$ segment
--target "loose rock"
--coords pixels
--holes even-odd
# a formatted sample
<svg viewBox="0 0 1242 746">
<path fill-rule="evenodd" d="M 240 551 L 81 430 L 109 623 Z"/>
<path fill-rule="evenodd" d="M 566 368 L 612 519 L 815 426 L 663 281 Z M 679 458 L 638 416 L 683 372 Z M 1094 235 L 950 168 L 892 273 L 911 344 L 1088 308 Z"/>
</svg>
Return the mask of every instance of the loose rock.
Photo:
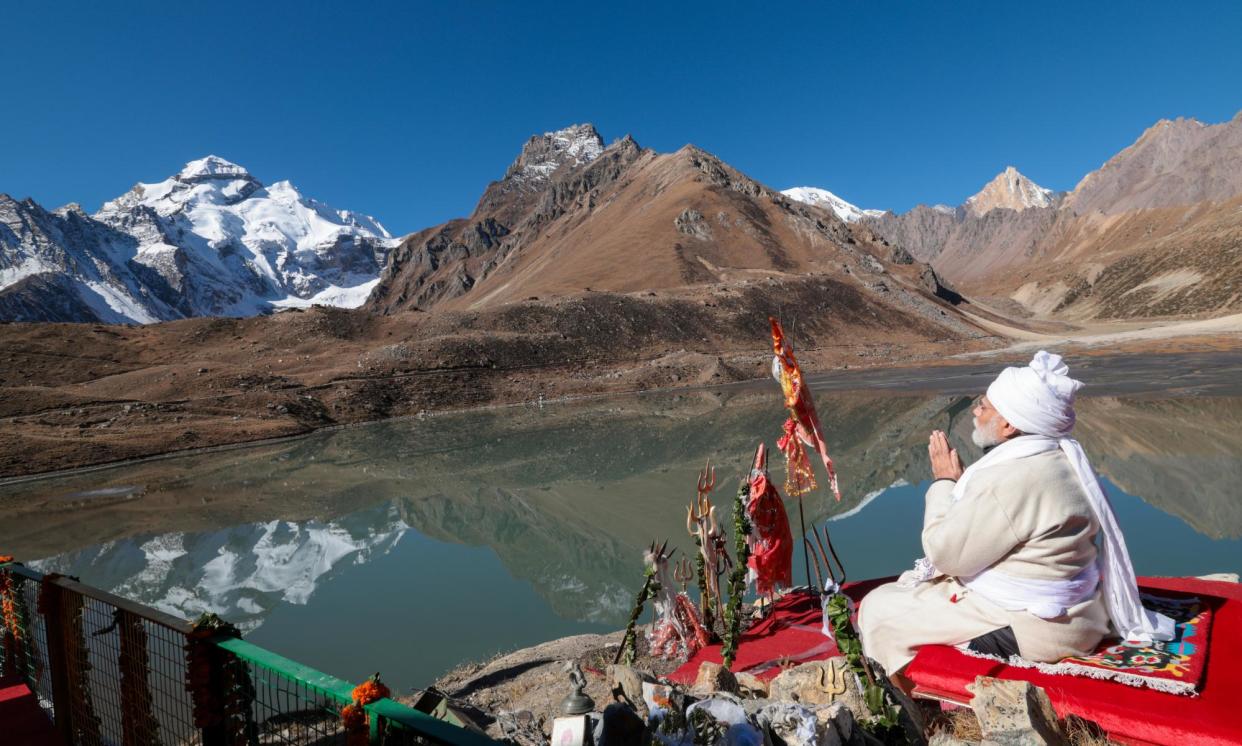
<svg viewBox="0 0 1242 746">
<path fill-rule="evenodd" d="M 806 705 L 824 705 L 840 701 L 856 714 L 864 715 L 868 712 L 862 696 L 857 687 L 855 678 L 844 657 L 838 656 L 828 660 L 805 663 L 780 673 L 769 685 L 769 697 L 774 700 L 794 700 Z"/>
<path fill-rule="evenodd" d="M 733 673 L 718 663 L 710 662 L 704 662 L 700 667 L 694 684 L 691 690 L 692 694 L 703 696 L 720 692 L 726 692 L 732 694 L 739 694 L 738 682 Z"/>
<path fill-rule="evenodd" d="M 608 665 L 606 672 L 609 686 L 614 698 L 621 698 L 635 710 L 644 719 L 648 717 L 648 709 L 644 700 L 642 686 L 643 682 L 655 682 L 654 677 L 647 673 L 638 671 L 629 666 L 618 664 Z"/>
<path fill-rule="evenodd" d="M 1024 681 L 1012 681 L 980 676 L 967 688 L 973 695 L 971 706 L 979 722 L 985 746 L 1029 746 L 1058 745 L 1067 743 L 1059 725 L 1057 716 L 1046 693 L 1040 688 Z"/>
<path fill-rule="evenodd" d="M 769 693 L 769 683 L 752 674 L 742 672 L 734 674 L 739 687 L 739 693 L 745 696 L 756 698 L 767 698 Z"/>
</svg>

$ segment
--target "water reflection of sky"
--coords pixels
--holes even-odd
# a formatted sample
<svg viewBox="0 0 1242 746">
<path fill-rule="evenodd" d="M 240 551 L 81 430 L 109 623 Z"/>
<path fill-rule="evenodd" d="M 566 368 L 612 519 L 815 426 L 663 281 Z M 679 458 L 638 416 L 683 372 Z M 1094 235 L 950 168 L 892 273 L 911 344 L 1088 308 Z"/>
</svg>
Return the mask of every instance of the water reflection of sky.
<svg viewBox="0 0 1242 746">
<path fill-rule="evenodd" d="M 641 578 L 641 549 L 649 540 L 667 538 L 684 553 L 694 549 L 684 529 L 684 509 L 701 463 L 709 457 L 720 466 L 716 498 L 725 526 L 736 482 L 759 438 L 773 439 L 782 413 L 771 395 L 745 393 L 650 397 L 536 411 L 513 410 L 391 423 L 321 435 L 288 444 L 138 465 L 81 477 L 0 488 L 0 544 L 45 566 L 186 617 L 212 610 L 241 625 L 251 640 L 337 675 L 358 680 L 379 668 L 398 686 L 424 685 L 457 663 L 568 634 L 609 630 L 623 625 Z M 1242 398 L 1098 400 L 1083 401 L 1081 439 L 1105 478 L 1139 574 L 1186 575 L 1242 571 L 1242 515 L 1233 486 L 1242 475 Z M 919 556 L 923 490 L 927 487 L 926 430 L 945 427 L 960 444 L 970 428 L 964 397 L 898 396 L 887 393 L 827 394 L 819 402 L 847 494 L 840 505 L 815 492 L 805 502 L 807 518 L 827 527 L 852 579 L 897 574 Z M 778 455 L 771 466 L 778 483 L 784 472 Z M 801 551 L 794 559 L 795 577 L 802 582 Z"/>
</svg>

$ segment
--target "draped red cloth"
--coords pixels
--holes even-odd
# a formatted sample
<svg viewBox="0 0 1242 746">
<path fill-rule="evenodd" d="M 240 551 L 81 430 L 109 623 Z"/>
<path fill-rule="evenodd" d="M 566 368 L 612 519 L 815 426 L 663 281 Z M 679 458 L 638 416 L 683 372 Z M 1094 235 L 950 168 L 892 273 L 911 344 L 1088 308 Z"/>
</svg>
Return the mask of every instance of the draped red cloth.
<svg viewBox="0 0 1242 746">
<path fill-rule="evenodd" d="M 779 586 L 788 587 L 792 585 L 792 570 L 793 538 L 782 499 L 765 471 L 752 472 L 750 483 L 750 499 L 746 508 L 755 538 L 747 564 L 756 574 L 756 588 L 759 594 L 764 595 L 771 593 Z"/>
</svg>

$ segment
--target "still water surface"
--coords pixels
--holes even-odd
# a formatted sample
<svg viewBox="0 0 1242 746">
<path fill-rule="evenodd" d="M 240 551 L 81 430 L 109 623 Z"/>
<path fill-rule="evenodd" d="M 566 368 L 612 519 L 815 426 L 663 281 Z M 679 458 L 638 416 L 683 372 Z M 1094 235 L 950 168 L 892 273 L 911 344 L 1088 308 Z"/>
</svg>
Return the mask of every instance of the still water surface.
<svg viewBox="0 0 1242 746">
<path fill-rule="evenodd" d="M 772 446 L 784 416 L 775 386 L 750 387 L 455 414 L 370 425 L 273 445 L 136 464 L 72 477 L 0 486 L 0 547 L 44 570 L 61 572 L 189 619 L 210 610 L 241 626 L 248 639 L 335 675 L 358 681 L 378 669 L 398 688 L 424 685 L 460 662 L 574 633 L 623 627 L 642 575 L 641 547 L 665 537 L 685 553 L 694 547 L 683 525 L 698 471 L 707 459 L 718 465 L 717 504 L 726 515 L 739 479 L 760 439 Z M 1140 574 L 1179 575 L 1242 571 L 1242 399 L 1228 386 L 1214 386 L 1210 364 L 1196 380 L 1180 387 L 1144 368 L 1149 385 L 1135 387 L 1135 375 L 1099 370 L 1095 395 L 1080 399 L 1078 436 L 1104 478 Z M 971 459 L 969 391 L 981 389 L 987 377 L 951 378 L 934 371 L 898 380 L 879 376 L 817 389 L 817 403 L 839 471 L 844 499 L 836 504 L 820 490 L 804 502 L 807 520 L 827 527 L 852 579 L 895 574 L 918 556 L 923 492 L 930 477 L 925 444 L 929 429 L 942 428 Z M 770 466 L 779 485 L 785 469 L 778 453 Z M 801 583 L 801 554 L 795 557 L 795 576 Z M 786 501 L 796 523 L 797 505 Z"/>
</svg>

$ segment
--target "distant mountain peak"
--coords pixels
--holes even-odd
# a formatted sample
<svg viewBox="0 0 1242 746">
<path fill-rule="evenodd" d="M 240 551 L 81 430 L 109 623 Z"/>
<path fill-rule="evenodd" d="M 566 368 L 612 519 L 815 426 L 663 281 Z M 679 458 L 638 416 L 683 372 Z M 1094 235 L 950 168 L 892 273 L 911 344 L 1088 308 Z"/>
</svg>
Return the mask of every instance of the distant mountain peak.
<svg viewBox="0 0 1242 746">
<path fill-rule="evenodd" d="M 860 208 L 825 189 L 814 187 L 796 187 L 781 191 L 784 195 L 796 201 L 832 210 L 840 219 L 848 223 L 856 222 L 864 217 L 877 217 L 884 214 L 884 210 L 866 209 Z"/>
<path fill-rule="evenodd" d="M 1012 166 L 1008 166 L 980 191 L 965 201 L 964 207 L 974 215 L 981 216 L 996 208 L 1002 208 L 1020 211 L 1031 208 L 1039 208 L 1051 206 L 1056 200 L 1056 194 L 1051 190 L 1040 186 L 1022 174 Z"/>
<path fill-rule="evenodd" d="M 604 151 L 604 141 L 591 123 L 581 123 L 551 132 L 533 136 L 526 142 L 519 156 L 506 173 L 505 178 L 536 181 L 546 180 L 557 169 L 567 164 L 576 166 L 591 162 Z"/>
<path fill-rule="evenodd" d="M 210 179 L 249 179 L 253 178 L 245 168 L 215 155 L 208 155 L 206 157 L 188 162 L 176 176 L 179 181 L 188 182 Z"/>
</svg>

